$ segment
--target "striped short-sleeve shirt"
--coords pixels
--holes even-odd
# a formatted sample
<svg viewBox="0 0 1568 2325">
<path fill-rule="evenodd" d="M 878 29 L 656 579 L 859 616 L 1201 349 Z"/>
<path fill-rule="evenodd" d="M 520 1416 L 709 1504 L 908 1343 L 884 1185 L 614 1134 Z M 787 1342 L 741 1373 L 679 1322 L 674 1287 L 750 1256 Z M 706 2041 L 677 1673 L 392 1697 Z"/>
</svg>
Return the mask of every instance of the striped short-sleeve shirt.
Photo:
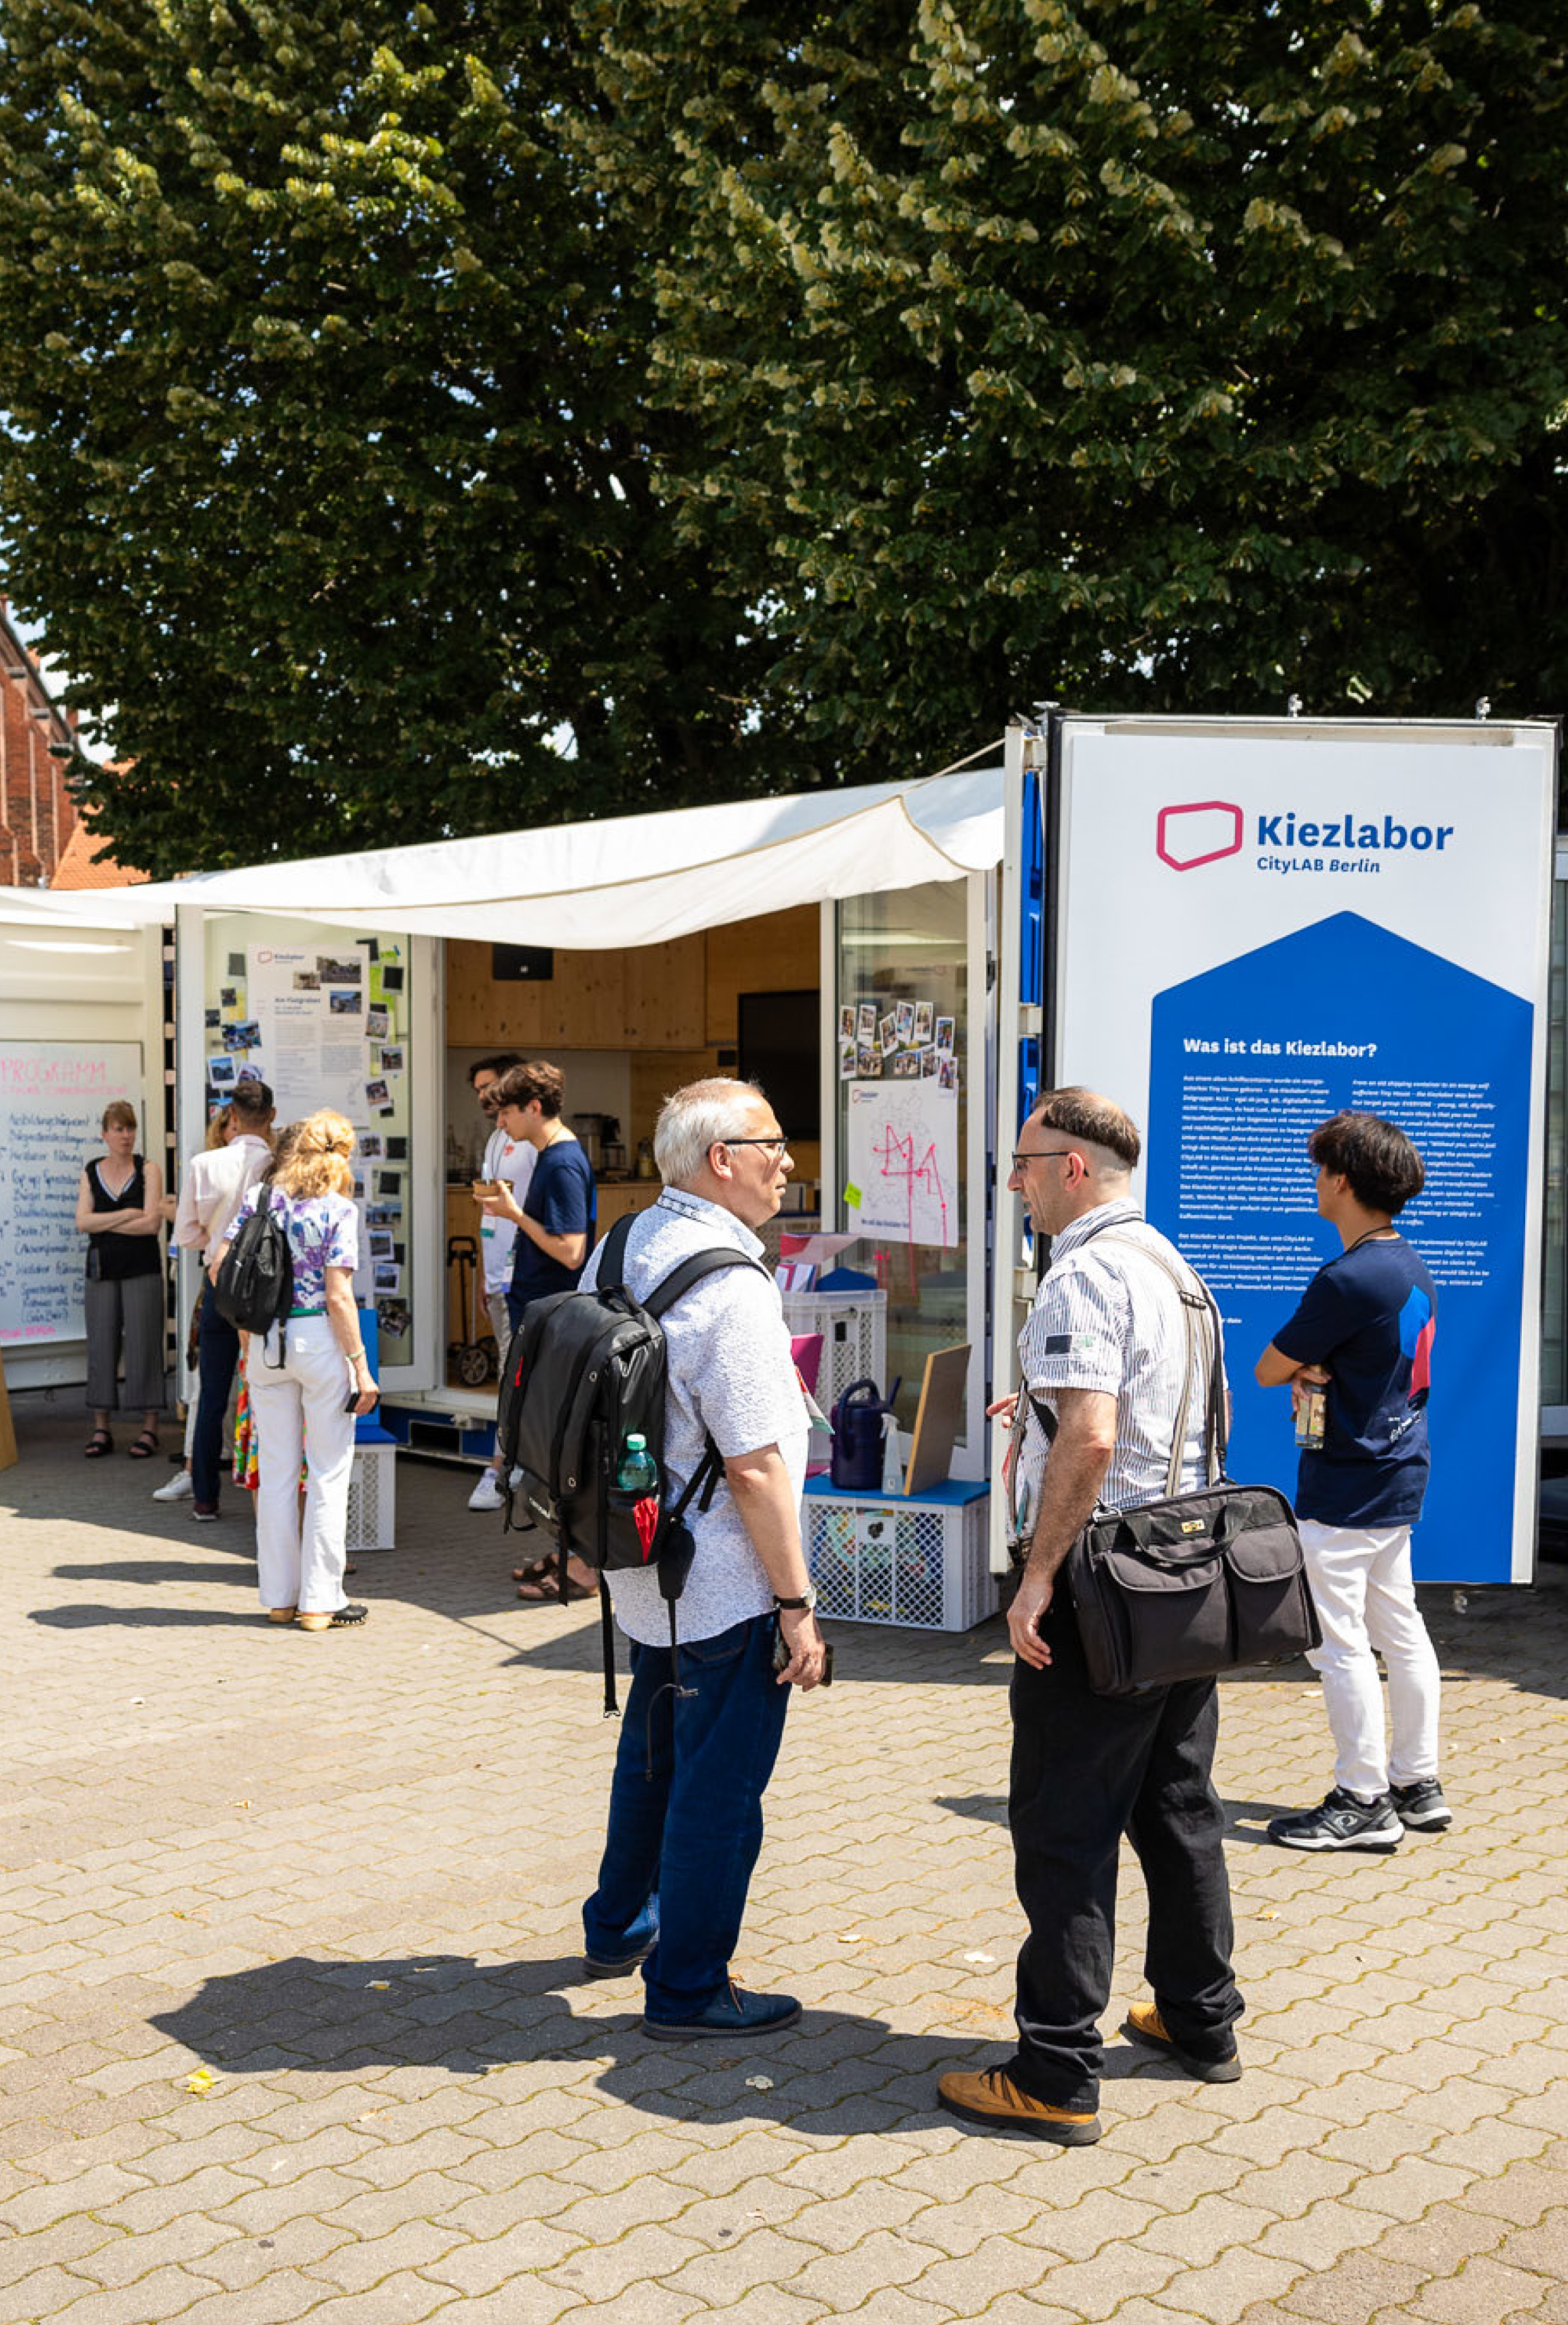
<svg viewBox="0 0 1568 2325">
<path fill-rule="evenodd" d="M 1055 1393 L 1067 1388 L 1104 1392 L 1118 1398 L 1117 1440 L 1099 1496 L 1104 1506 L 1125 1508 L 1164 1495 L 1171 1448 L 1178 1425 L 1184 1439 L 1180 1486 L 1184 1489 L 1204 1482 L 1206 1361 L 1211 1335 L 1202 1331 L 1185 1414 L 1180 1414 L 1187 1348 L 1183 1304 L 1164 1272 L 1128 1246 L 1156 1252 L 1185 1279 L 1194 1273 L 1130 1200 L 1103 1204 L 1072 1222 L 1053 1241 L 1052 1259 L 1018 1343 L 1022 1379 L 1035 1396 L 1053 1407 Z M 1008 1464 L 1009 1502 L 1014 1539 L 1031 1539 L 1048 1451 L 1048 1440 L 1025 1395 L 1020 1395 Z"/>
</svg>

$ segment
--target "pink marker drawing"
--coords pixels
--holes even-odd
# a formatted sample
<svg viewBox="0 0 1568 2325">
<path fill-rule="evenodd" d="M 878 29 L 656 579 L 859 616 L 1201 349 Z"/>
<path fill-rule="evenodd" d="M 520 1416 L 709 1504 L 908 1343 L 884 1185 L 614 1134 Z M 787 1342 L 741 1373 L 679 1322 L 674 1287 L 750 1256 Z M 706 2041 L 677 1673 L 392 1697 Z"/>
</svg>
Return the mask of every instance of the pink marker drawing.
<svg viewBox="0 0 1568 2325">
<path fill-rule="evenodd" d="M 917 1138 L 902 1136 L 890 1123 L 884 1127 L 873 1153 L 884 1180 L 903 1181 L 910 1244 L 914 1244 L 914 1211 L 917 1188 L 924 1200 L 935 1200 L 942 1218 L 941 1246 L 948 1248 L 948 1195 L 942 1178 L 934 1142 L 927 1144 L 923 1155 L 916 1160 Z"/>
</svg>

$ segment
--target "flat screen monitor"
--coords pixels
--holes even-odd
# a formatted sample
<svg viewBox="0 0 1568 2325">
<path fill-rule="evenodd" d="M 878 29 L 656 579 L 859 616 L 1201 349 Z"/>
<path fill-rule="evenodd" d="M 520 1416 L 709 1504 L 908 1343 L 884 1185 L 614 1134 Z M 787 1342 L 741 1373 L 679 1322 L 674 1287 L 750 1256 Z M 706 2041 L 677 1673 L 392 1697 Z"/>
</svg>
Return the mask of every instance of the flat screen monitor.
<svg viewBox="0 0 1568 2325">
<path fill-rule="evenodd" d="M 820 996 L 813 990 L 740 994 L 738 1007 L 738 1061 L 740 1078 L 757 1082 L 774 1107 L 781 1127 L 793 1139 L 815 1141 L 821 1138 L 821 1088 Z"/>
</svg>

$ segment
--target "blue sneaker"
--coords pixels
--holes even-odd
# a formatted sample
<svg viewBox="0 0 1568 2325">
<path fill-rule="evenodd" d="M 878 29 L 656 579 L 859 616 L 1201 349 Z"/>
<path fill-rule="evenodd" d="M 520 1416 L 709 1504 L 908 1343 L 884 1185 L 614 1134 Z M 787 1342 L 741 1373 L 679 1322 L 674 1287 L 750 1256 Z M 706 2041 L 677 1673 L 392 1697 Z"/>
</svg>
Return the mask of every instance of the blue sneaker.
<svg viewBox="0 0 1568 2325">
<path fill-rule="evenodd" d="M 802 2016 L 799 2000 L 785 1995 L 765 1996 L 747 1992 L 728 1981 L 701 2011 L 680 2019 L 656 2020 L 645 2015 L 642 2022 L 643 2033 L 654 2039 L 678 2041 L 691 2039 L 746 2037 L 770 2033 L 794 2024 Z"/>
</svg>

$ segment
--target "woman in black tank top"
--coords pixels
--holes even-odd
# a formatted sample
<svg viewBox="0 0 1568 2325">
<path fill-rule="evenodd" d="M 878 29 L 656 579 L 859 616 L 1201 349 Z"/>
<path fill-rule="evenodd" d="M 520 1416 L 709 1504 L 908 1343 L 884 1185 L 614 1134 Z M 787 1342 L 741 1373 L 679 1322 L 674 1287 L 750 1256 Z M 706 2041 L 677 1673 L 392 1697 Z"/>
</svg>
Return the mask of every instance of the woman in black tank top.
<svg viewBox="0 0 1568 2325">
<path fill-rule="evenodd" d="M 163 1309 L 161 1243 L 162 1183 L 158 1167 L 135 1153 L 136 1115 L 127 1102 L 116 1100 L 107 1108 L 101 1124 L 107 1152 L 85 1166 L 79 1188 L 75 1225 L 88 1237 L 86 1311 L 88 1364 L 88 1400 L 95 1425 L 85 1450 L 88 1458 L 98 1458 L 113 1450 L 108 1420 L 119 1399 L 118 1373 L 122 1348 L 125 1359 L 125 1404 L 144 1409 L 144 1430 L 128 1450 L 132 1458 L 149 1459 L 157 1450 L 157 1426 L 163 1396 Z"/>
</svg>

